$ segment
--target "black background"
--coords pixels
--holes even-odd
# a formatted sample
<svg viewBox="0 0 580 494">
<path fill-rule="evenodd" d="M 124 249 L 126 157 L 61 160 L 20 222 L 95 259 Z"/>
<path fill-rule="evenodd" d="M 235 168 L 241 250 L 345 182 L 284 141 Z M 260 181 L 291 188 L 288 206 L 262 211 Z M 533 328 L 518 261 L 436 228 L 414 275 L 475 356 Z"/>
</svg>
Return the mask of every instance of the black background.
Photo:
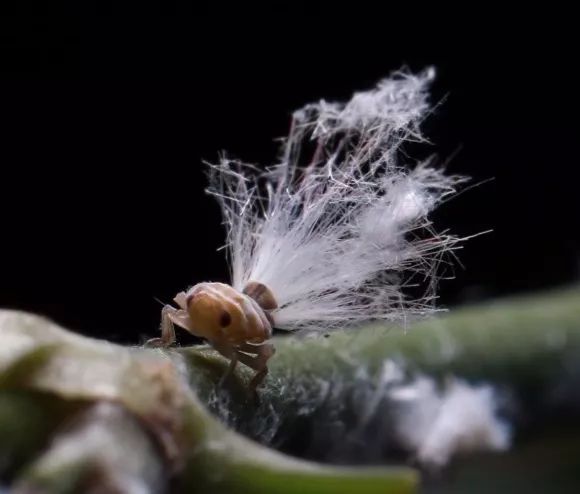
<svg viewBox="0 0 580 494">
<path fill-rule="evenodd" d="M 204 160 L 216 161 L 221 150 L 247 161 L 268 164 L 276 156 L 275 138 L 285 134 L 292 110 L 317 98 L 344 99 L 404 65 L 415 71 L 432 64 L 438 71 L 432 100 L 446 99 L 424 127 L 442 161 L 453 155 L 448 170 L 473 177 L 472 184 L 493 179 L 445 204 L 435 215 L 437 225 L 464 236 L 493 228 L 493 232 L 469 241 L 459 255 L 464 267 L 457 267 L 456 278 L 442 284 L 441 304 L 446 306 L 562 285 L 577 281 L 580 253 L 578 173 L 578 83 L 573 15 L 556 8 L 507 12 L 503 9 L 455 11 L 439 20 L 417 7 L 409 13 L 369 11 L 363 6 L 331 14 L 322 7 L 237 8 L 234 12 L 219 3 L 208 9 L 169 2 L 162 7 L 141 5 L 138 12 L 104 3 L 76 18 L 49 12 L 22 16 L 9 12 L 0 19 L 2 50 L 0 89 L 0 233 L 0 306 L 40 312 L 82 333 L 133 343 L 156 334 L 161 305 L 154 298 L 169 301 L 177 291 L 203 280 L 226 281 L 228 271 L 221 251 L 223 232 L 218 207 L 203 191 L 206 186 Z"/>
</svg>

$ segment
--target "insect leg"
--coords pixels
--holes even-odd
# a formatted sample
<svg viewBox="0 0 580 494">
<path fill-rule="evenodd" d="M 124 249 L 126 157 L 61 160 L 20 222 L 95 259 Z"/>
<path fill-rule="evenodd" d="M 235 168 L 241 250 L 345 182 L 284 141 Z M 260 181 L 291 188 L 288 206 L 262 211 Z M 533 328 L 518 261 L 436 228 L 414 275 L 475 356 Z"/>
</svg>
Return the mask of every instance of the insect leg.
<svg viewBox="0 0 580 494">
<path fill-rule="evenodd" d="M 224 373 L 219 382 L 219 386 L 221 387 L 229 377 L 233 374 L 238 362 L 238 354 L 234 352 L 232 356 L 231 357 L 230 363 L 226 372 Z"/>
<path fill-rule="evenodd" d="M 270 343 L 266 343 L 259 345 L 253 345 L 246 343 L 241 345 L 237 353 L 240 361 L 251 368 L 257 371 L 256 373 L 250 382 L 249 387 L 250 391 L 255 392 L 256 388 L 260 385 L 268 373 L 267 361 L 275 354 L 275 349 L 274 345 Z M 256 355 L 254 358 L 247 353 L 251 353 Z"/>
<path fill-rule="evenodd" d="M 221 342 L 222 343 L 215 342 L 211 342 L 211 346 L 223 356 L 231 361 L 228 368 L 219 381 L 219 385 L 222 386 L 229 377 L 229 376 L 233 374 L 239 360 L 238 355 L 234 346 Z"/>
<path fill-rule="evenodd" d="M 166 347 L 172 345 L 176 339 L 175 337 L 174 322 L 182 326 L 186 321 L 183 319 L 185 311 L 180 311 L 169 305 L 165 305 L 162 310 L 161 319 L 161 337 L 151 339 L 146 342 L 146 346 L 159 347 Z"/>
</svg>

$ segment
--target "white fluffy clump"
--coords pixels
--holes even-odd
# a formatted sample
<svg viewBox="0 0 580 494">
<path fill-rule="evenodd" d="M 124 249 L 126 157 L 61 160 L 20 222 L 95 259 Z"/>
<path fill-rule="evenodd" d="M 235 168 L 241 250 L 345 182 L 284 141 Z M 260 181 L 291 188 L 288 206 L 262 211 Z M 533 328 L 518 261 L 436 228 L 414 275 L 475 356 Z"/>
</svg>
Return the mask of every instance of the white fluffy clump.
<svg viewBox="0 0 580 494">
<path fill-rule="evenodd" d="M 487 384 L 473 385 L 456 378 L 451 378 L 444 389 L 439 389 L 433 379 L 426 377 L 418 377 L 414 382 L 391 390 L 390 397 L 398 403 L 396 427 L 396 432 L 406 447 L 413 451 L 416 457 L 422 464 L 437 467 L 444 466 L 453 456 L 473 452 L 496 451 L 504 451 L 510 447 L 512 432 L 508 423 L 498 416 L 499 403 L 497 391 Z"/>
<path fill-rule="evenodd" d="M 289 330 L 302 329 L 325 330 L 379 320 L 401 321 L 411 314 L 419 315 L 431 312 L 438 266 L 444 253 L 456 246 L 456 237 L 435 234 L 427 216 L 443 198 L 453 193 L 460 178 L 447 176 L 425 162 L 410 169 L 402 161 L 402 143 L 423 141 L 419 125 L 429 111 L 428 86 L 433 77 L 433 69 L 414 75 L 401 71 L 382 81 L 372 90 L 355 94 L 347 104 L 322 101 L 295 111 L 289 135 L 283 141 L 279 163 L 264 170 L 241 162 L 224 159 L 211 167 L 209 192 L 219 199 L 228 232 L 227 243 L 234 287 L 241 291 L 249 280 L 259 281 L 271 288 L 280 306 L 273 314 L 276 327 Z M 424 287 L 414 298 L 406 294 L 409 286 Z"/>
</svg>

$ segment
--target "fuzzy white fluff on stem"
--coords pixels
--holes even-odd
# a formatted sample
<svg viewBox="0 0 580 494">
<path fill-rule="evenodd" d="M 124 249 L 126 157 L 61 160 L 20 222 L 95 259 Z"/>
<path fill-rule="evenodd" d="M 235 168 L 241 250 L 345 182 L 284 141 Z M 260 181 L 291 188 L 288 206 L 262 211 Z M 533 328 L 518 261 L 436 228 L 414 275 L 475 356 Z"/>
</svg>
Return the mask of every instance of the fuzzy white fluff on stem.
<svg viewBox="0 0 580 494">
<path fill-rule="evenodd" d="M 434 75 L 433 68 L 417 74 L 400 71 L 383 80 L 373 90 L 357 93 L 345 104 L 322 101 L 308 105 L 294 113 L 289 135 L 283 140 L 279 163 L 264 170 L 235 160 L 224 159 L 210 167 L 210 192 L 219 200 L 227 229 L 227 244 L 233 287 L 241 291 L 250 280 L 259 281 L 271 289 L 280 306 L 272 314 L 276 327 L 289 330 L 306 329 L 323 331 L 377 321 L 406 321 L 409 316 L 420 316 L 434 312 L 435 285 L 440 276 L 438 269 L 445 255 L 457 246 L 458 238 L 434 232 L 428 215 L 443 198 L 455 193 L 455 188 L 464 178 L 446 175 L 426 162 L 411 167 L 405 166 L 401 144 L 424 141 L 419 126 L 429 111 L 428 86 Z"/>
</svg>

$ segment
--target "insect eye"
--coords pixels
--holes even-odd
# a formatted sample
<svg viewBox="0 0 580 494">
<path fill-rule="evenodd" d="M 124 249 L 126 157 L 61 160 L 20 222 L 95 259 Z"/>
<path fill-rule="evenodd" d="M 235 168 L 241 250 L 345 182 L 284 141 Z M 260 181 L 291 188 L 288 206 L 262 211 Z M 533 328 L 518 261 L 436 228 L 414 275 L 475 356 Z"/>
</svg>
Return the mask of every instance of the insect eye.
<svg viewBox="0 0 580 494">
<path fill-rule="evenodd" d="M 230 325 L 232 319 L 230 313 L 224 310 L 221 314 L 219 322 L 220 326 L 224 328 Z"/>
</svg>

